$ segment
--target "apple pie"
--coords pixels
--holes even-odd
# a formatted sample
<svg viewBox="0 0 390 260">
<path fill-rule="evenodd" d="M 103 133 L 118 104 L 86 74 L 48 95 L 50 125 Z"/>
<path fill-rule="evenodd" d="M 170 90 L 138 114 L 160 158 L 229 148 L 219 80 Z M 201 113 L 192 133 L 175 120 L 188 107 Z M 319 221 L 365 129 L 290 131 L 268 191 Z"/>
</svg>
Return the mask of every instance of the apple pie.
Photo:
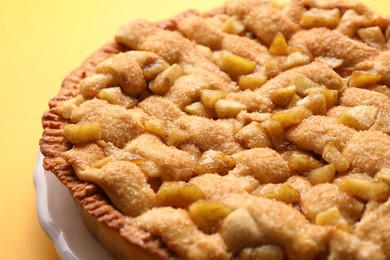
<svg viewBox="0 0 390 260">
<path fill-rule="evenodd" d="M 50 109 L 42 116 L 43 132 L 40 144 L 45 169 L 52 172 L 71 192 L 89 231 L 118 259 L 384 259 L 390 258 L 390 17 L 378 14 L 360 2 L 336 0 L 295 0 L 283 4 L 265 0 L 228 0 L 224 6 L 206 13 L 188 11 L 167 21 L 155 22 L 136 20 L 122 26 L 111 41 L 91 55 L 81 66 L 66 77 L 58 94 L 49 103 Z"/>
</svg>

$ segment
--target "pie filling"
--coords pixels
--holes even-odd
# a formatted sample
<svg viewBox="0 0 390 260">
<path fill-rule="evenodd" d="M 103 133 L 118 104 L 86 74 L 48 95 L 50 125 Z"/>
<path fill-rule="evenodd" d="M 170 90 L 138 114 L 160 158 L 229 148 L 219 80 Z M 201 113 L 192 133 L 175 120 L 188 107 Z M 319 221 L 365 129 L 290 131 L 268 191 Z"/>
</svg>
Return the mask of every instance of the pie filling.
<svg viewBox="0 0 390 260">
<path fill-rule="evenodd" d="M 126 51 L 113 55 L 96 65 L 95 73 L 80 81 L 78 95 L 60 103 L 53 111 L 70 123 L 63 125 L 63 135 L 73 146 L 61 155 L 72 167 L 80 180 L 94 183 L 101 187 L 115 208 L 142 229 L 159 238 L 177 256 L 188 259 L 346 259 L 390 259 L 390 27 L 390 18 L 375 13 L 361 3 L 344 1 L 296 0 L 283 5 L 268 1 L 248 0 L 228 0 L 220 13 L 211 16 L 192 14 L 182 18 L 171 31 L 145 20 L 136 20 L 122 27 L 115 36 L 116 43 L 126 47 Z"/>
</svg>

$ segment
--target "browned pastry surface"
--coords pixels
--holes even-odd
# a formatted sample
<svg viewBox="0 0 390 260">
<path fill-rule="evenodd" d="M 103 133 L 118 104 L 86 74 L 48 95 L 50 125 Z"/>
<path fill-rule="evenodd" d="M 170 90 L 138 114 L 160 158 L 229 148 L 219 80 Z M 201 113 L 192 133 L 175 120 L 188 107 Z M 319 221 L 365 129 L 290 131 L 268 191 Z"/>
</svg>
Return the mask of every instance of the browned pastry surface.
<svg viewBox="0 0 390 260">
<path fill-rule="evenodd" d="M 123 26 L 112 41 L 97 51 L 65 79 L 58 95 L 49 102 L 50 110 L 41 117 L 44 130 L 40 143 L 45 169 L 54 173 L 73 195 L 87 228 L 117 259 L 319 259 L 388 259 L 390 255 L 390 122 L 389 57 L 390 17 L 376 14 L 361 3 L 344 1 L 297 0 L 283 5 L 261 0 L 228 0 L 225 5 L 206 14 L 189 11 L 168 21 L 154 23 L 144 20 L 133 21 Z"/>
</svg>

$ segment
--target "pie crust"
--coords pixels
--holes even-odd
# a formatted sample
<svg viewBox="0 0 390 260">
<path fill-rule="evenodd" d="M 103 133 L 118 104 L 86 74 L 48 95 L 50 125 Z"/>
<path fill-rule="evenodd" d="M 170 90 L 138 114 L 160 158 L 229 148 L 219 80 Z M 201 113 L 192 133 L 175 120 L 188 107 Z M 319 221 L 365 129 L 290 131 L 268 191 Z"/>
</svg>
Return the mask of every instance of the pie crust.
<svg viewBox="0 0 390 260">
<path fill-rule="evenodd" d="M 203 14 L 191 10 L 166 21 L 152 23 L 145 20 L 136 20 L 122 27 L 113 40 L 91 55 L 81 66 L 66 77 L 57 96 L 49 102 L 49 109 L 42 117 L 43 133 L 40 143 L 45 169 L 52 172 L 70 190 L 88 230 L 118 259 L 390 259 L 390 253 L 390 32 L 390 17 L 377 14 L 361 3 L 348 1 L 296 0 L 282 5 L 263 0 L 228 0 L 224 6 Z"/>
</svg>

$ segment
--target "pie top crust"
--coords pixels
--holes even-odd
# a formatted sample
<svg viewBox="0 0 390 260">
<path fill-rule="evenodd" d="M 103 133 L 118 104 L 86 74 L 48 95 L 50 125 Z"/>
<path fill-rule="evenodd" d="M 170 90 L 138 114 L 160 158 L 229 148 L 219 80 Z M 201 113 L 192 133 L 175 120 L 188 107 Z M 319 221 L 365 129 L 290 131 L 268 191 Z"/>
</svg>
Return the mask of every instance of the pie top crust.
<svg viewBox="0 0 390 260">
<path fill-rule="evenodd" d="M 345 259 L 390 259 L 390 44 L 390 18 L 376 13 L 361 3 L 345 1 L 297 0 L 281 5 L 270 1 L 250 0 L 228 0 L 223 7 L 205 14 L 190 11 L 158 24 L 139 19 L 126 24 L 115 34 L 115 39 L 96 52 L 64 80 L 59 95 L 49 102 L 50 110 L 44 114 L 42 120 L 44 131 L 40 144 L 46 170 L 53 172 L 70 191 L 82 210 L 133 247 L 111 245 L 108 238 L 97 236 L 119 259 L 124 255 L 116 251 L 139 250 L 151 258 L 220 259 Z M 103 227 L 91 228 L 94 235 Z"/>
</svg>

